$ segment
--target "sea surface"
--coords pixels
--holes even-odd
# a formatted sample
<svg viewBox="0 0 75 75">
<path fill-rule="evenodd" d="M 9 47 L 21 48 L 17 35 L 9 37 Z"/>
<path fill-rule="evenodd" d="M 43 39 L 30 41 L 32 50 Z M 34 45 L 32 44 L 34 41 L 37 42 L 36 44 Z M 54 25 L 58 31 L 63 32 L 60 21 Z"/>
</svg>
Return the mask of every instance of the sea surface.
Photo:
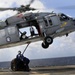
<svg viewBox="0 0 75 75">
<path fill-rule="evenodd" d="M 68 57 L 54 58 L 50 58 L 42 59 L 38 59 L 30 60 L 30 65 L 29 63 L 30 68 L 41 67 L 54 66 L 64 66 L 71 65 L 75 65 L 75 56 L 71 56 L 73 57 Z M 11 61 L 6 61 L 8 62 L 0 62 L 0 68 L 10 68 L 11 66 Z"/>
</svg>

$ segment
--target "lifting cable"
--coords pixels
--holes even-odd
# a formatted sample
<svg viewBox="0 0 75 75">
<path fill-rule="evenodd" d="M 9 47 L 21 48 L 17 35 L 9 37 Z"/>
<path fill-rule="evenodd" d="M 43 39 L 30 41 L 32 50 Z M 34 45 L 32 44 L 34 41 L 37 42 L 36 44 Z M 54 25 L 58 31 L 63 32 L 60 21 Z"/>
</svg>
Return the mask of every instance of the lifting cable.
<svg viewBox="0 0 75 75">
<path fill-rule="evenodd" d="M 31 42 L 29 42 L 23 52 L 22 55 L 24 54 L 30 43 Z M 19 30 L 19 31 L 21 34 L 23 33 Z"/>
<path fill-rule="evenodd" d="M 28 47 L 30 43 L 28 43 L 22 54 L 23 55 Z"/>
<path fill-rule="evenodd" d="M 22 34 L 22 33 L 19 29 L 20 34 Z"/>
</svg>

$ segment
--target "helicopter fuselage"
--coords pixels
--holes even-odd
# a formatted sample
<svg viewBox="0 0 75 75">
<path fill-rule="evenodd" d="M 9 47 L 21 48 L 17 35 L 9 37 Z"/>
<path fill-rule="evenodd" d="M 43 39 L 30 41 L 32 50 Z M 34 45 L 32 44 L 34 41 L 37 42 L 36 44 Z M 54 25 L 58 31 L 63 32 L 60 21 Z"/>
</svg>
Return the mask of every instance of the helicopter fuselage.
<svg viewBox="0 0 75 75">
<path fill-rule="evenodd" d="M 35 42 L 38 41 L 43 40 L 42 47 L 44 48 L 48 48 L 50 44 L 54 43 L 53 42 L 53 39 L 56 37 L 60 36 L 67 35 L 71 32 L 75 31 L 75 23 L 74 19 L 71 18 L 62 13 L 58 14 L 54 13 L 44 13 L 40 12 L 42 13 L 27 13 L 23 14 L 23 13 L 15 15 L 15 16 L 10 17 L 5 20 L 7 21 L 1 22 L 0 23 L 0 33 L 1 31 L 0 40 L 0 48 L 4 48 L 9 47 L 16 46 L 31 42 Z M 21 40 L 21 38 L 20 40 L 19 29 L 29 27 L 30 27 L 33 26 L 37 29 L 38 33 L 38 35 L 34 35 L 34 37 L 31 37 L 31 36 L 27 39 L 23 40 L 25 39 Z"/>
</svg>

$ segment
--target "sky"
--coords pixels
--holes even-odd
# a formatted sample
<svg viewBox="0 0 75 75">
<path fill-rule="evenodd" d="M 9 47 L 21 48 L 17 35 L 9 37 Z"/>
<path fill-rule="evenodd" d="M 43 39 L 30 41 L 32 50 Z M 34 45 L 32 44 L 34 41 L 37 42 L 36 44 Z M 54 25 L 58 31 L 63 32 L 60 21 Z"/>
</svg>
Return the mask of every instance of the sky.
<svg viewBox="0 0 75 75">
<path fill-rule="evenodd" d="M 38 42 L 37 42 L 30 44 L 25 53 L 24 56 L 28 57 L 30 59 L 35 59 L 50 58 L 65 57 L 71 56 L 75 56 L 75 32 L 74 32 L 70 34 L 69 35 L 68 37 L 64 36 L 55 38 L 53 44 L 48 47 L 50 48 L 46 49 L 43 49 L 41 46 L 42 41 Z M 63 7 L 67 8 L 64 6 L 75 6 L 75 0 L 35 0 L 33 4 L 32 3 L 31 7 L 35 7 L 36 8 L 42 9 L 47 12 L 53 11 L 57 13 L 64 13 L 72 17 L 75 17 L 75 11 L 74 7 L 73 9 L 60 9 L 58 8 Z M 11 48 L 1 49 L 0 50 L 0 61 L 10 61 L 14 58 L 16 57 L 18 51 L 21 50 L 23 53 L 23 51 L 26 46 L 27 45 L 24 45 L 20 46 Z M 31 0 L 0 0 L 0 7 L 18 7 L 23 4 L 25 5 L 29 3 L 28 2 Z M 14 15 L 18 12 L 14 11 L 3 11 L 5 12 L 0 12 L 0 20 L 4 20 L 9 17 Z"/>
</svg>

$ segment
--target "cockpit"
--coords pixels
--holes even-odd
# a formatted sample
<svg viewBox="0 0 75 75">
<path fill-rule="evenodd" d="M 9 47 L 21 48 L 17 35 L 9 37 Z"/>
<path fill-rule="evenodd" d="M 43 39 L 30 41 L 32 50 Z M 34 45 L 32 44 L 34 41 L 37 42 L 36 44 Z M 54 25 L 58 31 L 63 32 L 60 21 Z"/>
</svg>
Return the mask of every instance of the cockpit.
<svg viewBox="0 0 75 75">
<path fill-rule="evenodd" d="M 62 13 L 58 14 L 58 16 L 59 16 L 61 21 L 69 20 L 70 18 L 66 15 Z"/>
</svg>

